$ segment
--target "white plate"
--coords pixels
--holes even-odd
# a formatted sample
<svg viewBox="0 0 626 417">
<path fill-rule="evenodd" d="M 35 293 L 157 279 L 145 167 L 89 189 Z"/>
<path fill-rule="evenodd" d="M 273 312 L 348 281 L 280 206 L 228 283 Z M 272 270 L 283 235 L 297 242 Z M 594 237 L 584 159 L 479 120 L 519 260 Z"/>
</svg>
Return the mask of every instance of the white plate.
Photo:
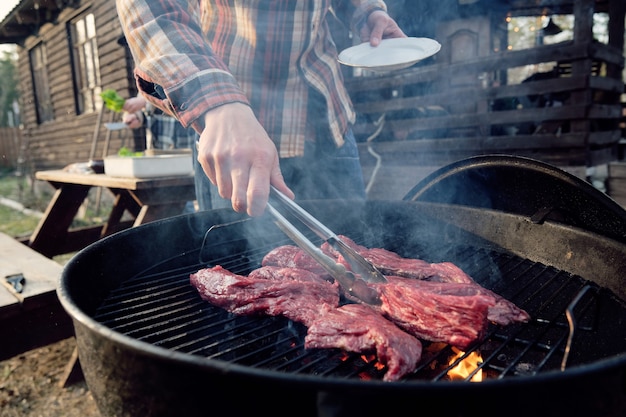
<svg viewBox="0 0 626 417">
<path fill-rule="evenodd" d="M 427 38 L 413 38 L 398 38 L 384 39 L 377 47 L 373 47 L 367 42 L 346 49 L 341 52 L 338 57 L 338 61 L 344 65 L 362 68 L 377 71 L 388 71 L 402 69 L 411 66 L 420 61 L 433 55 L 439 51 L 441 46 L 437 41 Z"/>
</svg>

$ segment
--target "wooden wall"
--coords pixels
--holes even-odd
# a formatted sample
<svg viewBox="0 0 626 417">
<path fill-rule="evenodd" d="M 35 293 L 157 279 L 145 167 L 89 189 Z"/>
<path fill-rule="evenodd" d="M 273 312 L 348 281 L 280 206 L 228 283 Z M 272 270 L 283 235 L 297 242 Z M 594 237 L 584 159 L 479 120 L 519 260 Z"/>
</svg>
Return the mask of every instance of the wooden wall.
<svg viewBox="0 0 626 417">
<path fill-rule="evenodd" d="M 75 101 L 72 81 L 71 48 L 66 31 L 66 23 L 78 15 L 88 11 L 94 14 L 97 28 L 97 37 L 102 89 L 113 88 L 126 98 L 132 96 L 136 92 L 128 76 L 126 49 L 116 42 L 123 35 L 116 12 L 114 0 L 94 1 L 80 1 L 77 8 L 67 8 L 60 14 L 58 22 L 44 24 L 36 35 L 30 36 L 18 51 L 18 67 L 25 69 L 20 76 L 21 103 L 24 140 L 28 140 L 28 145 L 31 169 L 36 170 L 61 168 L 71 163 L 89 161 L 93 139 L 97 136 L 97 144 L 94 157 L 101 159 L 108 133 L 102 124 L 95 135 L 99 117 L 99 112 L 77 115 L 75 109 Z M 40 124 L 37 122 L 32 80 L 30 72 L 29 50 L 40 42 L 45 42 L 47 50 L 47 68 L 54 119 Z M 130 139 L 126 136 L 111 133 L 109 149 L 115 154 L 122 143 Z M 102 117 L 102 122 L 117 121 L 122 117 L 118 114 L 113 114 L 107 110 Z"/>
<path fill-rule="evenodd" d="M 0 167 L 14 169 L 17 167 L 19 154 L 19 148 L 21 141 L 21 131 L 17 128 L 13 128 L 7 127 L 5 128 L 0 128 Z"/>
</svg>

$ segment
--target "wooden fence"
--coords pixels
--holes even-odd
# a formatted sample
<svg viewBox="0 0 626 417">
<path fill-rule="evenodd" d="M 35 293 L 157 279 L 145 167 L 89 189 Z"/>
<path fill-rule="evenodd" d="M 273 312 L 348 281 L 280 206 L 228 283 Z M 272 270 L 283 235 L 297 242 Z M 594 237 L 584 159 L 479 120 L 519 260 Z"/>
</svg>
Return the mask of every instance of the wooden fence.
<svg viewBox="0 0 626 417">
<path fill-rule="evenodd" d="M 17 168 L 18 163 L 19 151 L 21 140 L 21 132 L 19 128 L 4 127 L 0 129 L 0 167 L 13 169 Z"/>
<path fill-rule="evenodd" d="M 619 97 L 625 91 L 621 75 L 624 60 L 623 51 L 601 43 L 583 44 L 564 42 L 556 45 L 545 45 L 526 50 L 501 52 L 456 63 L 436 63 L 393 72 L 347 79 L 346 83 L 359 115 L 354 131 L 358 138 L 365 178 L 372 184 L 373 173 L 378 173 L 373 189 L 367 194 L 372 198 L 387 198 L 390 190 L 408 191 L 422 176 L 436 168 L 467 157 L 486 154 L 503 153 L 535 158 L 565 168 L 584 178 L 587 168 L 609 163 L 617 159 L 617 146 L 622 136 L 619 126 L 622 110 Z M 451 80 L 458 80 L 472 73 L 471 80 L 506 78 L 509 69 L 540 64 L 553 65 L 549 79 L 534 79 L 521 83 L 474 83 L 458 87 L 449 85 Z M 547 97 L 554 101 L 553 105 L 532 103 L 534 97 Z M 423 167 L 425 172 L 417 172 L 417 167 Z"/>
</svg>

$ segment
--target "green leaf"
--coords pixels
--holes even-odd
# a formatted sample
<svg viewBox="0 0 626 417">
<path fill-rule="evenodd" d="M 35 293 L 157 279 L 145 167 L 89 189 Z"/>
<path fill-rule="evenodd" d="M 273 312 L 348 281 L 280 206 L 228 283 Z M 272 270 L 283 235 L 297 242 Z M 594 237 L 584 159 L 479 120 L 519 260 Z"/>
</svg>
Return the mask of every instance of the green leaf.
<svg viewBox="0 0 626 417">
<path fill-rule="evenodd" d="M 115 90 L 111 89 L 105 89 L 100 95 L 104 102 L 106 107 L 111 110 L 115 112 L 121 112 L 125 103 L 125 99 L 120 96 Z"/>
<path fill-rule="evenodd" d="M 122 147 L 118 152 L 118 156 L 127 157 L 134 157 L 143 156 L 143 152 L 135 152 L 126 147 Z"/>
</svg>

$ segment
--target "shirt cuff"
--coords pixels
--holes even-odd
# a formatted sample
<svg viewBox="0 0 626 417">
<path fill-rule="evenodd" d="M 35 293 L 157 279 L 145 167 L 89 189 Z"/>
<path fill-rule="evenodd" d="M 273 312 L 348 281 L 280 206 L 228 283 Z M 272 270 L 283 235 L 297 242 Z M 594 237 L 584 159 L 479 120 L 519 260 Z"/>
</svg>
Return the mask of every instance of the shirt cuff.
<svg viewBox="0 0 626 417">
<path fill-rule="evenodd" d="M 387 8 L 386 4 L 382 1 L 374 0 L 367 0 L 362 2 L 356 9 L 353 15 L 352 20 L 352 26 L 356 34 L 365 23 L 366 23 L 367 19 L 372 12 L 379 10 L 387 12 Z"/>
<path fill-rule="evenodd" d="M 212 109 L 228 103 L 239 102 L 250 105 L 247 97 L 234 80 L 233 76 L 225 71 L 214 69 L 202 71 L 190 79 L 178 84 L 174 88 L 166 89 L 159 85 L 148 81 L 142 77 L 140 72 L 136 68 L 135 72 L 138 82 L 138 86 L 150 102 L 178 120 L 185 127 L 192 127 L 199 133 L 204 129 L 204 115 Z"/>
</svg>

